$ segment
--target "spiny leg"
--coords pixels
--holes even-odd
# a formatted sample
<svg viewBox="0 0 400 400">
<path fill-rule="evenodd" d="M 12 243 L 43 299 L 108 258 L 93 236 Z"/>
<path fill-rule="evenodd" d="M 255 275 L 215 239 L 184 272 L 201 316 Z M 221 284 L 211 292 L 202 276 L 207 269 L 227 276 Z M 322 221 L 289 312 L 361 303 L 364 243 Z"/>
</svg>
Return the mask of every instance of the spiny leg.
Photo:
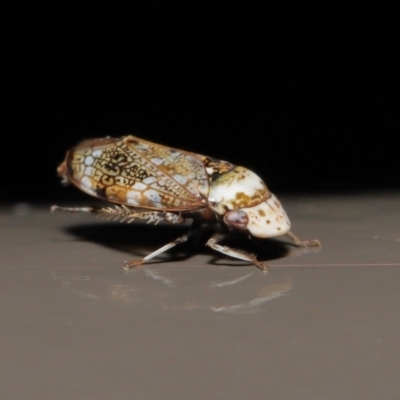
<svg viewBox="0 0 400 400">
<path fill-rule="evenodd" d="M 56 205 L 52 205 L 54 206 L 51 206 L 51 212 L 59 211 L 66 212 L 75 213 L 80 212 L 93 213 L 97 212 L 94 210 L 97 208 L 93 207 L 61 207 Z"/>
<path fill-rule="evenodd" d="M 64 212 L 77 213 L 79 212 L 92 213 L 107 219 L 118 220 L 129 223 L 137 219 L 143 220 L 147 220 L 147 224 L 153 222 L 157 224 L 162 221 L 165 221 L 174 224 L 179 224 L 184 222 L 186 220 L 179 214 L 170 212 L 156 211 L 148 211 L 138 212 L 131 208 L 124 205 L 116 205 L 112 207 L 62 207 L 54 205 L 51 208 L 51 212 L 60 211 Z"/>
<path fill-rule="evenodd" d="M 69 212 L 73 213 L 80 212 L 92 213 L 109 219 L 125 221 L 129 223 L 136 219 L 147 220 L 148 223 L 153 222 L 156 224 L 161 221 L 165 221 L 173 224 L 182 223 L 186 220 L 180 215 L 175 213 L 158 211 L 142 212 L 138 212 L 124 205 L 115 205 L 117 206 L 104 208 L 98 207 L 74 207 L 74 208 L 54 206 L 50 207 L 52 212 L 57 211 Z M 181 243 L 185 242 L 194 234 L 198 227 L 198 223 L 194 221 L 190 231 L 186 234 L 179 237 L 173 241 L 165 245 L 139 260 L 125 261 L 123 265 L 124 269 L 128 270 L 134 267 L 139 266 Z"/>
<path fill-rule="evenodd" d="M 223 239 L 225 235 L 218 233 L 216 233 L 209 239 L 206 245 L 219 252 L 228 256 L 238 259 L 251 262 L 256 266 L 263 271 L 268 271 L 268 266 L 263 263 L 258 261 L 255 255 L 251 254 L 239 249 L 229 248 L 231 247 L 219 245 L 218 242 Z"/>
<path fill-rule="evenodd" d="M 321 246 L 321 242 L 318 240 L 313 240 L 301 241 L 297 236 L 290 232 L 286 233 L 286 235 L 293 241 L 296 246 L 301 247 L 317 246 Z"/>
</svg>

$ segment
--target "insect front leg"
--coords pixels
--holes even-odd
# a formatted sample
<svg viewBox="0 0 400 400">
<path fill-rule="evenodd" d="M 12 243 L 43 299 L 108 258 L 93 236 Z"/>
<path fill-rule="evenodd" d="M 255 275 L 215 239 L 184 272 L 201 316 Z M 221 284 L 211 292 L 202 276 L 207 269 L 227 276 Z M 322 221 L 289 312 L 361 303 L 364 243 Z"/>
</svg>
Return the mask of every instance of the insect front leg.
<svg viewBox="0 0 400 400">
<path fill-rule="evenodd" d="M 297 236 L 290 232 L 286 233 L 286 235 L 293 241 L 296 246 L 301 247 L 317 246 L 321 246 L 321 242 L 318 240 L 313 240 L 301 241 Z"/>
<path fill-rule="evenodd" d="M 217 251 L 221 253 L 237 259 L 248 261 L 252 263 L 256 266 L 263 271 L 268 271 L 268 266 L 263 263 L 258 261 L 255 255 L 249 253 L 239 249 L 229 248 L 231 247 L 219 245 L 218 242 L 222 240 L 226 236 L 220 233 L 216 233 L 209 239 L 206 245 Z"/>
</svg>

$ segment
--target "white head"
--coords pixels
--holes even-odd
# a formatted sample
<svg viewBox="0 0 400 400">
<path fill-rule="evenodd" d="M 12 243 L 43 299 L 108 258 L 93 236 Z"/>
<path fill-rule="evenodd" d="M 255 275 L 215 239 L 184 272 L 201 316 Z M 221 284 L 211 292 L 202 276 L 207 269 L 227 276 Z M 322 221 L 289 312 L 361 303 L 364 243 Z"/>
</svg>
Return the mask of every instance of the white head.
<svg viewBox="0 0 400 400">
<path fill-rule="evenodd" d="M 237 167 L 232 170 L 222 175 L 211 184 L 208 197 L 211 209 L 223 218 L 224 223 L 230 228 L 242 231 L 248 231 L 252 236 L 260 238 L 265 238 L 283 235 L 290 230 L 290 222 L 282 206 L 279 201 L 268 189 L 262 180 L 253 172 L 243 167 Z"/>
</svg>

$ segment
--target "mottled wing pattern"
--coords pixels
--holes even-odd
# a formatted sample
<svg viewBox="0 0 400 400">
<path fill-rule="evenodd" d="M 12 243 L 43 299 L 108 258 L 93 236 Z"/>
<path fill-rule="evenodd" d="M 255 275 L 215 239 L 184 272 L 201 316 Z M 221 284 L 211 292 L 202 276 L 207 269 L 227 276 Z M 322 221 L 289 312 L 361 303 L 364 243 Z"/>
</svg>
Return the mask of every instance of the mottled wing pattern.
<svg viewBox="0 0 400 400">
<path fill-rule="evenodd" d="M 83 142 L 69 152 L 65 162 L 59 168 L 59 173 L 81 189 L 94 196 L 110 201 L 140 208 L 170 211 L 195 211 L 207 206 L 208 182 L 208 176 L 201 157 L 195 154 L 175 149 L 150 142 L 131 136 L 127 136 L 119 139 L 111 138 L 87 140 Z"/>
</svg>

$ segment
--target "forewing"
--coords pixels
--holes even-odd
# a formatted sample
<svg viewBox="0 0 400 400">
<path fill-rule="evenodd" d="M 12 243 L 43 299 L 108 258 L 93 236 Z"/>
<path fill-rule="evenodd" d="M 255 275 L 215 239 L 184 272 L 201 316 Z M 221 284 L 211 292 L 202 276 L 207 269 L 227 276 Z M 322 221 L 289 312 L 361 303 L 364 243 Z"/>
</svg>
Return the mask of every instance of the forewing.
<svg viewBox="0 0 400 400">
<path fill-rule="evenodd" d="M 160 209 L 168 211 L 194 211 L 207 206 L 208 181 L 206 169 L 199 155 L 149 142 L 132 136 L 127 136 L 119 139 L 111 138 L 87 140 L 83 142 L 69 152 L 65 161 L 59 168 L 59 173 L 81 189 L 94 196 L 110 201 L 140 208 L 153 209 Z"/>
</svg>

